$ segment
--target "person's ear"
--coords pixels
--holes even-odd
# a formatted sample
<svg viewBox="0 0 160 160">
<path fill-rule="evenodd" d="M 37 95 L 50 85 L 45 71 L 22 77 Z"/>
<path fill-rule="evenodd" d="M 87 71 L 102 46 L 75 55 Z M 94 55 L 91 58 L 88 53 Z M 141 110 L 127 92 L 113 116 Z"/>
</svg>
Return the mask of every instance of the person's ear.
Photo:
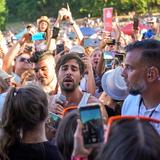
<svg viewBox="0 0 160 160">
<path fill-rule="evenodd" d="M 148 81 L 153 81 L 157 79 L 157 76 L 159 79 L 159 71 L 157 67 L 153 66 L 149 68 L 147 73 L 147 77 Z"/>
</svg>

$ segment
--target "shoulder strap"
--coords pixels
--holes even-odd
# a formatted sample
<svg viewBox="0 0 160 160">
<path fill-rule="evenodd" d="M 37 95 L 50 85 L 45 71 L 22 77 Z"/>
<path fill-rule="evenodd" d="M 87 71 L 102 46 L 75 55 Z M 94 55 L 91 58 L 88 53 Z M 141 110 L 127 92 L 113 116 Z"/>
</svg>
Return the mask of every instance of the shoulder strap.
<svg viewBox="0 0 160 160">
<path fill-rule="evenodd" d="M 84 92 L 83 91 L 83 95 L 81 99 L 81 100 L 78 105 L 78 109 L 81 105 L 82 106 L 86 105 L 90 96 L 90 93 Z"/>
</svg>

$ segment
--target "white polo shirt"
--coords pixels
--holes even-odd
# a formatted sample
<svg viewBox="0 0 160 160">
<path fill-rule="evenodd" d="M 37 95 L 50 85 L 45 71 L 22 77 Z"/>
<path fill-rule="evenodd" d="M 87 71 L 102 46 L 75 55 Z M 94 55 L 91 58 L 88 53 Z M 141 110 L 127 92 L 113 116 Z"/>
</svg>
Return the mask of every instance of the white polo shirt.
<svg viewBox="0 0 160 160">
<path fill-rule="evenodd" d="M 160 104 L 154 108 L 148 109 L 147 110 L 142 101 L 142 104 L 141 101 L 141 96 L 139 95 L 135 96 L 131 95 L 129 95 L 125 100 L 122 107 L 121 115 L 133 115 L 138 116 L 136 115 L 143 116 L 144 116 L 152 118 L 159 119 L 160 121 Z M 160 135 L 160 124 L 156 124 L 155 129 L 156 127 L 156 129 L 159 133 Z"/>
</svg>

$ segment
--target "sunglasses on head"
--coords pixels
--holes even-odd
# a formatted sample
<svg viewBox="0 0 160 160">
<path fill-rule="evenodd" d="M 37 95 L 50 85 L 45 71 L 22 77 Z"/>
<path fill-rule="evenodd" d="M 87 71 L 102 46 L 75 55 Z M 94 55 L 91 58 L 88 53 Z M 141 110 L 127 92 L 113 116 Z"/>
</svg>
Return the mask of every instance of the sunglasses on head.
<svg viewBox="0 0 160 160">
<path fill-rule="evenodd" d="M 105 141 L 107 142 L 111 129 L 114 123 L 115 124 L 117 122 L 119 122 L 124 123 L 124 122 L 136 120 L 141 121 L 145 121 L 151 123 L 152 125 L 157 124 L 159 125 L 160 124 L 160 120 L 159 119 L 149 118 L 151 117 L 137 116 L 112 116 L 114 117 L 110 117 L 107 121 L 107 130 L 108 130 L 105 136 Z"/>
</svg>

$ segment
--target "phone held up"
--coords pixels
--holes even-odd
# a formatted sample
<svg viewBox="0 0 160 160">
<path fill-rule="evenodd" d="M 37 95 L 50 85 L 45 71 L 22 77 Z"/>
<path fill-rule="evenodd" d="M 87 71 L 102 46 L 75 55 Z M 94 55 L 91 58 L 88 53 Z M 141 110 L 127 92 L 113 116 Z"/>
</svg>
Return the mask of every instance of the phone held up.
<svg viewBox="0 0 160 160">
<path fill-rule="evenodd" d="M 34 34 L 33 34 L 31 38 L 32 41 L 43 40 L 47 39 L 46 38 L 46 36 L 45 32 L 38 32 Z"/>
<path fill-rule="evenodd" d="M 64 45 L 62 42 L 61 44 L 57 44 L 56 47 L 56 54 L 60 54 L 63 55 L 64 53 L 64 48 L 65 50 Z"/>
<path fill-rule="evenodd" d="M 84 143 L 85 147 L 96 146 L 103 142 L 104 138 L 104 134 L 103 121 L 101 112 L 100 108 L 100 104 L 94 103 L 92 103 L 85 106 L 81 106 L 79 109 L 80 119 L 82 123 L 83 127 L 82 131 Z"/>
<path fill-rule="evenodd" d="M 61 120 L 61 117 L 60 117 L 54 113 L 53 112 L 49 112 L 48 118 L 47 121 L 47 125 L 55 129 L 57 129 L 59 124 Z"/>
</svg>

